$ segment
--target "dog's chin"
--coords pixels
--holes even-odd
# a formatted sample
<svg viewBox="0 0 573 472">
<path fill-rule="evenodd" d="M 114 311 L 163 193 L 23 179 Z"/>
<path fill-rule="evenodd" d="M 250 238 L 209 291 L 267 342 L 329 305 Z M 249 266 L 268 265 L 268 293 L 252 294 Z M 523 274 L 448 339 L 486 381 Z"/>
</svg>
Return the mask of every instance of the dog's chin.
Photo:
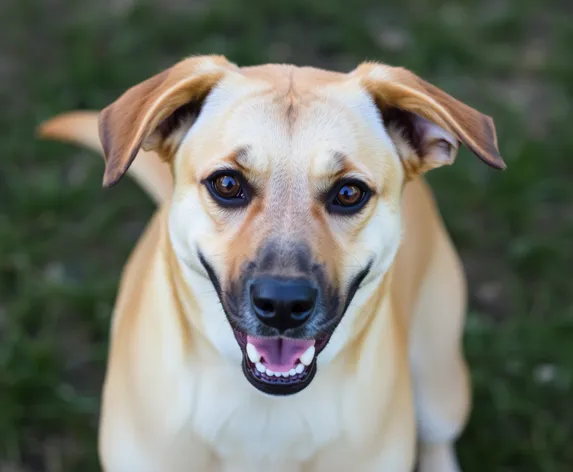
<svg viewBox="0 0 573 472">
<path fill-rule="evenodd" d="M 278 337 L 268 338 L 255 337 L 235 329 L 234 334 L 243 354 L 242 370 L 247 380 L 258 390 L 266 394 L 276 396 L 288 396 L 300 392 L 310 385 L 317 372 L 317 357 L 326 346 L 331 336 L 326 335 L 313 339 L 302 340 Z"/>
</svg>

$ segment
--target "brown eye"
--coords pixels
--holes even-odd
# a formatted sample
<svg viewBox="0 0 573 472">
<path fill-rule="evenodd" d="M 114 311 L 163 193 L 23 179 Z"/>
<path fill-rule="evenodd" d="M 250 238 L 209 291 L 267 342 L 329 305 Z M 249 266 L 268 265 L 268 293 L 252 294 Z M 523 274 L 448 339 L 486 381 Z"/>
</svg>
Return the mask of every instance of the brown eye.
<svg viewBox="0 0 573 472">
<path fill-rule="evenodd" d="M 328 194 L 326 200 L 326 206 L 328 211 L 332 213 L 350 215 L 359 212 L 365 205 L 368 201 L 371 194 L 370 189 L 362 182 L 355 180 L 346 180 L 335 185 Z"/>
<path fill-rule="evenodd" d="M 241 186 L 237 178 L 231 175 L 220 175 L 214 179 L 213 183 L 213 187 L 220 197 L 227 199 L 235 198 L 239 196 L 241 192 Z"/>
<path fill-rule="evenodd" d="M 352 206 L 356 204 L 361 201 L 364 192 L 356 185 L 350 184 L 342 186 L 338 192 L 337 196 L 337 200 L 340 205 L 345 206 Z"/>
<path fill-rule="evenodd" d="M 207 187 L 215 201 L 220 205 L 226 207 L 239 207 L 247 205 L 252 194 L 251 189 L 248 184 L 239 173 L 231 171 L 221 171 L 214 174 L 203 182 Z"/>
</svg>

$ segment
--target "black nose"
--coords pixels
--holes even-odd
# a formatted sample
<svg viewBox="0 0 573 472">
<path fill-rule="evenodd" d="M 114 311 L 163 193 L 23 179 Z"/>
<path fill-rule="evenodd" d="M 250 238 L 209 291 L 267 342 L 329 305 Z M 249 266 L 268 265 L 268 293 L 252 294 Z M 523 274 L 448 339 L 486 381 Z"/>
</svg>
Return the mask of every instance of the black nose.
<svg viewBox="0 0 573 472">
<path fill-rule="evenodd" d="M 316 305 L 317 291 L 309 281 L 302 279 L 286 279 L 264 278 L 255 280 L 251 286 L 251 301 L 254 312 L 261 322 L 270 327 L 275 328 L 281 332 L 302 326 L 310 317 Z"/>
</svg>

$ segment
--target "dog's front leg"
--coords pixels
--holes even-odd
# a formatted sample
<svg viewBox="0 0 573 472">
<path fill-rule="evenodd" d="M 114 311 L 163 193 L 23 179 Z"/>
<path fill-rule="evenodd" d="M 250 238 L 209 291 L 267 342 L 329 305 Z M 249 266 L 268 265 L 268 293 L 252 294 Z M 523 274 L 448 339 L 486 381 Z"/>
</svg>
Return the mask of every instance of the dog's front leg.
<svg viewBox="0 0 573 472">
<path fill-rule="evenodd" d="M 455 442 L 464 428 L 470 410 L 470 394 L 469 375 L 463 355 L 461 342 L 465 317 L 465 305 L 466 293 L 464 277 L 459 260 L 449 241 L 444 237 L 439 238 L 433 251 L 434 259 L 426 276 L 414 315 L 411 339 L 411 361 L 420 447 L 419 454 L 419 472 L 460 472 L 455 452 Z"/>
</svg>

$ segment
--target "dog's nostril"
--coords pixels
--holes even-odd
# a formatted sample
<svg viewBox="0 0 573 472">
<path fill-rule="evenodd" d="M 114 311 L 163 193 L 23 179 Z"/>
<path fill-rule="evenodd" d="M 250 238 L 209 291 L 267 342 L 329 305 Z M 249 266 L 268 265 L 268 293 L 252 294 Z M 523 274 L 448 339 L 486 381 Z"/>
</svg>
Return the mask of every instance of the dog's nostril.
<svg viewBox="0 0 573 472">
<path fill-rule="evenodd" d="M 263 312 L 266 313 L 272 314 L 275 310 L 274 304 L 271 300 L 262 298 L 254 298 L 254 303 L 257 308 Z"/>
<path fill-rule="evenodd" d="M 313 303 L 304 301 L 299 301 L 301 302 L 296 302 L 292 305 L 291 312 L 295 315 L 303 315 L 310 311 L 313 307 Z"/>
</svg>

